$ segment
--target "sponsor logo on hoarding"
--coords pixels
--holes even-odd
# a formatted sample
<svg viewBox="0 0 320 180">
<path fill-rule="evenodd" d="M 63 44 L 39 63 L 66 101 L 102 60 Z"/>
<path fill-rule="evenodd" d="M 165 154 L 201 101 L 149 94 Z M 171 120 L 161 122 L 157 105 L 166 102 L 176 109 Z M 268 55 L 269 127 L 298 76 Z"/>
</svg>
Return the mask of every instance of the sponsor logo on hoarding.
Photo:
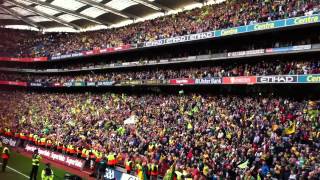
<svg viewBox="0 0 320 180">
<path fill-rule="evenodd" d="M 271 22 L 269 23 L 263 23 L 254 25 L 254 30 L 262 30 L 275 28 L 275 22 Z"/>
<path fill-rule="evenodd" d="M 254 84 L 258 81 L 257 80 L 255 76 L 243 76 L 239 77 L 224 77 L 223 80 L 223 84 Z"/>
<path fill-rule="evenodd" d="M 193 79 L 170 79 L 169 82 L 169 84 L 178 85 L 188 84 L 189 85 L 195 84 L 195 80 Z"/>
<path fill-rule="evenodd" d="M 96 86 L 96 83 L 94 82 L 87 82 L 87 86 Z"/>
<path fill-rule="evenodd" d="M 294 19 L 294 23 L 295 25 L 304 24 L 315 23 L 319 21 L 319 16 L 309 16 L 307 17 L 299 17 Z"/>
<path fill-rule="evenodd" d="M 231 29 L 227 29 L 221 30 L 221 36 L 224 36 L 236 34 L 238 33 L 238 28 L 229 28 Z"/>
<path fill-rule="evenodd" d="M 62 86 L 69 87 L 70 87 L 74 84 L 71 82 L 66 82 L 62 84 L 64 85 Z"/>
<path fill-rule="evenodd" d="M 80 82 L 75 82 L 74 85 L 77 86 L 84 86 L 85 84 L 85 82 L 82 82 L 78 81 Z"/>
<path fill-rule="evenodd" d="M 114 83 L 114 81 L 99 81 L 98 83 L 97 81 L 97 86 L 112 86 Z"/>
<path fill-rule="evenodd" d="M 208 32 L 193 34 L 182 36 L 175 37 L 171 38 L 163 39 L 144 43 L 144 47 L 156 46 L 168 44 L 179 43 L 189 41 L 199 40 L 202 39 L 206 39 L 214 37 L 214 32 L 212 31 L 213 32 Z"/>
<path fill-rule="evenodd" d="M 298 82 L 301 83 L 320 83 L 320 74 L 313 74 L 311 75 L 300 75 L 298 78 Z"/>
<path fill-rule="evenodd" d="M 257 83 L 293 83 L 297 82 L 297 76 L 293 75 L 281 75 L 277 76 L 261 76 L 257 77 Z"/>
<path fill-rule="evenodd" d="M 78 169 L 82 169 L 84 165 L 85 161 L 84 160 L 72 157 L 61 154 L 62 153 L 53 152 L 49 150 L 34 146 L 30 145 L 26 145 L 25 150 L 31 152 L 32 152 L 37 149 L 38 149 L 39 154 L 47 158 L 57 162 L 62 163 L 67 165 Z"/>
<path fill-rule="evenodd" d="M 62 85 L 59 83 L 54 83 L 53 86 L 56 87 L 60 87 Z"/>
<path fill-rule="evenodd" d="M 31 82 L 30 85 L 31 86 L 37 87 L 41 87 L 42 85 L 42 83 Z"/>
<path fill-rule="evenodd" d="M 264 49 L 259 49 L 255 50 L 243 51 L 234 52 L 230 52 L 227 54 L 229 58 L 230 57 L 244 56 L 249 55 L 262 54 L 264 53 Z"/>
<path fill-rule="evenodd" d="M 221 84 L 222 83 L 222 79 L 220 78 L 212 78 L 210 79 L 195 79 L 195 84 Z"/>
</svg>

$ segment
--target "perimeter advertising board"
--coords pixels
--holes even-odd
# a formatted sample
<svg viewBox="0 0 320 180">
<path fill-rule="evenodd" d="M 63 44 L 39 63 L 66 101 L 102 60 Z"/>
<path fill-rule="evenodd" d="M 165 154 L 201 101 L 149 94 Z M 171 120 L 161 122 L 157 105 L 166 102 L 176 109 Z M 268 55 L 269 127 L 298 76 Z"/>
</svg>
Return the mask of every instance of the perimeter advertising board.
<svg viewBox="0 0 320 180">
<path fill-rule="evenodd" d="M 27 144 L 29 145 L 26 145 L 25 150 L 29 152 L 34 152 L 34 150 L 38 149 L 39 154 L 44 157 L 59 163 L 81 170 L 84 166 L 85 164 L 85 160 L 68 156 L 60 153 L 51 151 L 43 148 L 31 145 Z"/>
</svg>

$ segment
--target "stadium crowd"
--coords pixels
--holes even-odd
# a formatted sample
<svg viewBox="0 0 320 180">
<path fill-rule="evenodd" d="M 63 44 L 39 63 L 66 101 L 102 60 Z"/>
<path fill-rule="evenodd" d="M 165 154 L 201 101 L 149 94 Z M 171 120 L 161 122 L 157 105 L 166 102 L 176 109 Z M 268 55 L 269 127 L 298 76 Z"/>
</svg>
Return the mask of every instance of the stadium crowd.
<svg viewBox="0 0 320 180">
<path fill-rule="evenodd" d="M 114 161 L 120 164 L 131 162 L 130 171 L 136 170 L 140 179 L 147 179 L 150 175 L 149 171 L 163 175 L 165 179 L 173 174 L 178 179 L 253 179 L 257 178 L 266 179 L 274 178 L 287 180 L 302 179 L 317 179 L 320 175 L 320 118 L 319 113 L 320 101 L 302 100 L 296 100 L 288 98 L 261 96 L 257 97 L 226 95 L 185 94 L 175 95 L 152 94 L 136 95 L 106 93 L 102 94 L 81 93 L 77 94 L 61 93 L 11 92 L 1 92 L 1 107 L 9 107 L 1 109 L 1 133 L 10 136 L 23 139 L 28 143 L 33 143 L 54 150 L 95 161 L 102 160 L 104 155 L 116 154 Z M 125 121 L 132 118 L 134 124 L 125 124 Z M 155 165 L 153 169 L 147 168 L 149 164 Z"/>
<path fill-rule="evenodd" d="M 300 16 L 318 14 L 320 10 L 320 4 L 318 0 L 255 0 L 243 1 L 228 0 L 222 3 L 206 6 L 188 11 L 181 12 L 177 14 L 162 17 L 118 28 L 103 30 L 78 33 L 46 33 L 42 34 L 41 32 L 1 30 L 0 35 L 5 40 L 1 42 L 3 53 L 10 55 L 33 57 L 36 56 L 51 56 L 74 53 L 89 50 L 112 47 L 128 44 L 135 44 L 160 39 L 190 34 L 210 31 L 220 29 L 269 21 L 274 20 Z"/>
<path fill-rule="evenodd" d="M 72 74 L 63 75 L 65 74 L 53 75 L 45 75 L 5 73 L 0 73 L 0 80 L 19 81 L 50 83 L 62 83 L 80 81 L 92 82 L 101 81 L 116 81 L 139 80 L 165 80 L 177 78 L 191 78 L 195 79 L 197 78 L 226 77 L 243 76 L 274 75 L 320 74 L 320 61 L 315 60 L 303 61 L 284 61 L 279 60 L 275 61 L 268 61 L 248 62 L 244 63 L 240 61 L 232 63 L 228 62 L 223 62 L 218 65 L 209 65 L 202 67 L 193 67 L 185 68 L 187 67 L 173 69 L 163 68 L 145 70 L 125 71 L 114 71 L 102 73 L 92 71 L 84 74 L 70 75 Z"/>
</svg>

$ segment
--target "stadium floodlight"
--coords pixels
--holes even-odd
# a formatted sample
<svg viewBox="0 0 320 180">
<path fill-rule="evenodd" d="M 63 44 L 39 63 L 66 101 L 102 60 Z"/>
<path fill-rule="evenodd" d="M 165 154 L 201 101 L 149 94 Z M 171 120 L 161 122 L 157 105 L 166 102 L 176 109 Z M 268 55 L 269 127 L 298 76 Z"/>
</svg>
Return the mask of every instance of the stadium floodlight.
<svg viewBox="0 0 320 180">
<path fill-rule="evenodd" d="M 119 11 L 104 4 L 99 3 L 95 1 L 89 0 L 76 0 L 76 1 L 92 6 L 105 11 L 122 17 L 128 19 L 137 19 L 141 18 L 139 17 L 138 16 L 123 12 Z"/>
<path fill-rule="evenodd" d="M 156 3 L 144 0 L 131 0 L 137 3 L 141 4 L 147 7 L 154 9 L 154 10 L 163 12 L 172 10 L 174 10 L 170 8 Z"/>
<path fill-rule="evenodd" d="M 0 9 L 1 9 L 6 12 L 10 14 L 16 18 L 28 24 L 29 25 L 34 27 L 38 29 L 44 29 L 44 27 L 31 21 L 32 20 L 28 20 L 28 19 L 21 16 L 9 8 L 7 8 L 2 5 L 0 5 Z"/>
<path fill-rule="evenodd" d="M 77 12 L 72 11 L 61 7 L 56 6 L 46 2 L 44 2 L 37 0 L 26 0 L 26 1 L 43 6 L 49 8 L 62 12 L 73 15 L 74 16 L 82 19 L 86 19 L 87 20 L 101 25 L 105 25 L 108 26 L 112 24 L 111 22 L 104 21 L 98 20 L 94 18 L 81 14 Z"/>
<path fill-rule="evenodd" d="M 15 0 L 11 0 L 9 1 L 5 1 L 7 2 L 21 8 L 31 12 L 39 15 L 46 18 L 56 22 L 65 26 L 70 27 L 76 30 L 78 30 L 82 29 L 81 27 L 73 23 L 67 22 L 54 16 L 52 16 L 43 12 L 41 12 L 35 9 L 34 7 L 28 6 L 24 4 L 15 1 Z"/>
</svg>

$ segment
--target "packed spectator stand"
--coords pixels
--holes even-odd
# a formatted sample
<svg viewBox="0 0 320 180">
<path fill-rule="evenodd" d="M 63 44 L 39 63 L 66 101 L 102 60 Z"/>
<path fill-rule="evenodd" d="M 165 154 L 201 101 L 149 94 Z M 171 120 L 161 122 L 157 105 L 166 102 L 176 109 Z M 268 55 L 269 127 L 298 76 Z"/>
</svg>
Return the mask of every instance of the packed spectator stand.
<svg viewBox="0 0 320 180">
<path fill-rule="evenodd" d="M 211 31 L 216 29 L 220 29 L 252 24 L 274 20 L 315 14 L 319 14 L 319 2 L 316 0 L 285 0 L 281 1 L 271 0 L 260 0 L 240 1 L 228 0 L 222 3 L 206 6 L 188 11 L 184 11 L 180 13 L 149 20 L 123 27 L 105 30 L 77 33 L 49 33 L 41 34 L 41 32 L 19 31 L 8 31 L 3 28 L 0 32 L 0 36 L 7 40 L 1 43 L 3 55 L 22 57 L 52 56 L 56 55 L 67 54 L 89 50 L 111 47 L 115 47 L 127 44 L 135 44 L 160 39 L 196 33 Z"/>
<path fill-rule="evenodd" d="M 132 80 L 166 80 L 178 78 L 190 78 L 209 79 L 215 77 L 226 77 L 249 76 L 285 75 L 297 75 L 320 74 L 320 60 L 298 61 L 283 61 L 279 60 L 277 61 L 265 61 L 249 62 L 245 63 L 241 62 L 236 62 L 231 64 L 228 62 L 222 62 L 218 65 L 203 66 L 197 67 L 193 66 L 188 68 L 175 68 L 175 69 L 166 67 L 146 70 L 131 70 L 123 71 L 125 70 L 106 72 L 90 72 L 78 75 L 70 74 L 44 75 L 5 73 L 0 73 L 0 79 L 10 81 L 38 82 L 39 83 L 64 83 L 80 81 L 88 82 L 107 81 L 119 81 L 117 82 Z"/>
<path fill-rule="evenodd" d="M 197 179 L 251 179 L 320 179 L 320 96 L 274 96 L 272 89 L 270 94 L 229 94 L 225 92 L 218 94 L 213 94 L 195 90 L 191 92 L 180 90 L 179 86 L 171 88 L 175 93 L 161 92 L 160 88 L 150 92 L 146 89 L 142 92 L 95 92 L 85 91 L 75 92 L 71 90 L 52 92 L 32 90 L 0 91 L 0 135 L 18 140 L 18 145 L 23 147 L 27 144 L 86 160 L 86 166 L 95 172 L 99 162 L 107 157 L 109 167 L 124 166 L 127 172 L 144 180 L 160 176 L 164 179 Z M 281 19 L 316 14 L 320 13 L 320 4 L 318 0 L 256 0 L 242 1 L 228 0 L 221 4 L 216 4 L 119 28 L 81 33 L 47 33 L 1 29 L 0 34 L 6 41 L 0 42 L 2 49 L 0 56 L 31 57 L 52 56 L 128 44 L 137 44 L 154 40 Z M 114 63 L 136 61 L 157 61 L 161 59 L 246 50 L 255 50 L 262 48 L 317 44 L 320 40 L 320 35 L 316 32 L 304 36 L 287 39 L 261 40 L 254 43 L 231 48 L 201 47 L 175 50 L 142 53 L 134 56 L 121 55 L 111 60 L 88 62 L 80 60 L 74 63 L 57 63 L 22 65 L 9 62 L 7 67 L 19 67 L 14 72 L 5 71 L 0 73 L 0 81 L 46 83 L 92 82 L 105 81 L 118 82 L 136 80 L 165 80 L 182 78 L 203 79 L 246 76 L 301 75 L 320 75 L 320 62 L 315 54 L 309 57 L 299 56 L 279 57 L 232 61 L 223 61 L 185 64 L 178 66 L 165 65 L 152 67 L 109 69 L 93 71 L 80 71 L 84 67 L 97 67 Z M 75 69 L 77 73 L 24 73 L 21 67 L 44 70 L 49 69 Z"/>
<path fill-rule="evenodd" d="M 237 177 L 242 179 L 260 176 L 265 178 L 272 177 L 287 179 L 291 177 L 310 179 L 319 177 L 319 138 L 319 100 L 295 100 L 286 98 L 230 96 L 226 95 L 218 96 L 195 94 L 181 95 L 155 95 L 149 94 L 139 95 L 117 94 L 95 94 L 87 93 L 83 94 L 37 93 L 17 92 L 16 94 L 1 92 L 1 98 L 7 101 L 1 101 L 1 107 L 14 107 L 0 113 L 5 123 L 14 120 L 10 135 L 15 137 L 15 133 L 23 133 L 27 141 L 38 144 L 37 138 L 29 138 L 29 133 L 38 138 L 40 146 L 81 157 L 84 148 L 95 154 L 92 158 L 101 158 L 99 153 L 116 152 L 119 163 L 123 163 L 126 158 L 130 157 L 136 164 L 158 162 L 160 174 L 164 175 L 167 169 L 175 162 L 177 170 L 183 172 L 185 177 L 197 179 L 203 176 L 221 178 Z M 125 125 L 124 121 L 132 116 L 138 119 L 134 128 L 130 125 Z M 57 149 L 60 143 L 66 147 L 74 150 Z M 6 133 L 9 129 L 2 129 L 2 133 Z M 49 139 L 50 145 L 46 144 Z"/>
</svg>

